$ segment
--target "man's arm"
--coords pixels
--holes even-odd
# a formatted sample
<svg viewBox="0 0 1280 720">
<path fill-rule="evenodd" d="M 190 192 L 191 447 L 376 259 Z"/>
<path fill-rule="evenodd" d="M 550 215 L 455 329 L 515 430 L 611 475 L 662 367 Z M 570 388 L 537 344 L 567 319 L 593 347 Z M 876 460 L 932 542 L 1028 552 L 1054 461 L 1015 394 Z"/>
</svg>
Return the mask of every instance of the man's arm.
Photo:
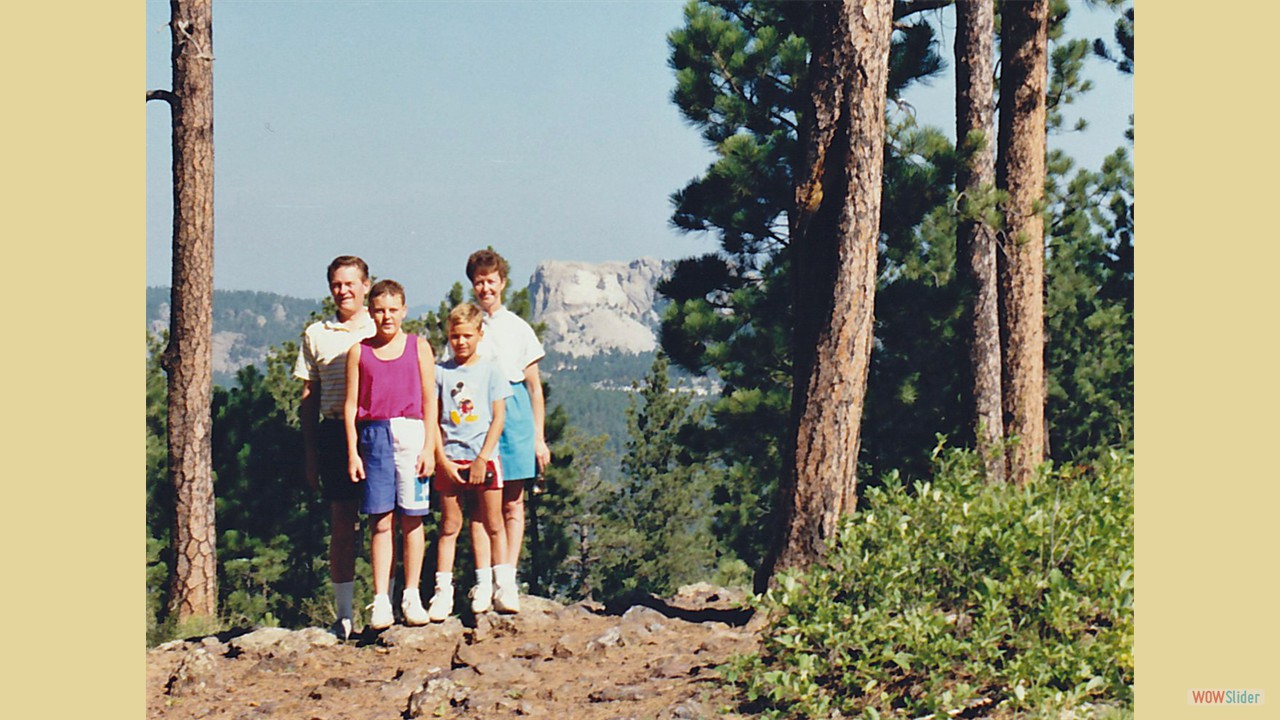
<svg viewBox="0 0 1280 720">
<path fill-rule="evenodd" d="M 299 419 L 303 436 L 304 450 L 304 476 L 308 486 L 314 491 L 319 489 L 318 472 L 318 421 L 320 402 L 320 389 L 318 384 L 304 379 L 299 407 Z"/>
</svg>

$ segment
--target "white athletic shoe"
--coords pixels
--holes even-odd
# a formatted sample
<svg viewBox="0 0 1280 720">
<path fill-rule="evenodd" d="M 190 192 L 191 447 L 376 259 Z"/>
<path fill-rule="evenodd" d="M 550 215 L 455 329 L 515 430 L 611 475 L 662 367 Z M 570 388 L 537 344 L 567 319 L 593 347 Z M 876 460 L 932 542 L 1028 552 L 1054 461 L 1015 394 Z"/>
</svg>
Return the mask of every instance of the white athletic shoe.
<svg viewBox="0 0 1280 720">
<path fill-rule="evenodd" d="M 470 591 L 471 607 L 473 614 L 479 614 L 487 612 L 493 607 L 493 598 L 494 594 L 492 585 L 476 585 Z"/>
<path fill-rule="evenodd" d="M 412 626 L 418 626 L 426 624 L 430 621 L 429 615 L 423 607 L 419 590 L 415 589 L 406 589 L 403 595 L 401 608 L 405 624 Z"/>
<path fill-rule="evenodd" d="M 429 602 L 427 615 L 430 622 L 443 622 L 452 614 L 453 608 L 453 588 L 450 586 L 446 588 L 437 588 Z"/>
<path fill-rule="evenodd" d="M 388 596 L 375 596 L 374 602 L 365 609 L 371 610 L 368 627 L 374 630 L 382 630 L 390 627 L 394 622 L 393 610 Z"/>
<path fill-rule="evenodd" d="M 513 583 L 509 585 L 497 585 L 493 598 L 493 606 L 499 613 L 510 614 L 519 613 L 520 607 L 518 589 Z"/>
</svg>

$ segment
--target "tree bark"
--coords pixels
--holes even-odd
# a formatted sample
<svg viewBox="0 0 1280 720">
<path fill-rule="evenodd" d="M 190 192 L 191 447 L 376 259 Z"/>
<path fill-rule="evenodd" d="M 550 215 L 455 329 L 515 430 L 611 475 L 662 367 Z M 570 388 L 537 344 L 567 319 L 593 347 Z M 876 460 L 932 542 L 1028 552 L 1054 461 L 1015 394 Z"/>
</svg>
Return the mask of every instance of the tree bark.
<svg viewBox="0 0 1280 720">
<path fill-rule="evenodd" d="M 1000 322 L 995 228 L 981 217 L 983 208 L 995 190 L 994 96 L 994 0 L 957 0 L 956 67 L 956 137 L 961 161 L 957 168 L 958 209 L 960 214 L 957 236 L 957 264 L 964 289 L 971 330 L 969 349 L 973 384 L 973 413 L 977 447 L 983 459 L 989 482 L 1005 481 L 1005 459 L 1003 453 L 1003 433 Z"/>
<path fill-rule="evenodd" d="M 217 605 L 215 510 L 211 464 L 212 384 L 213 157 L 212 0 L 171 0 L 173 87 L 172 97 L 174 209 L 170 339 L 161 361 L 168 377 L 168 449 L 170 478 L 175 490 L 176 515 L 173 541 L 175 565 L 169 612 L 181 621 L 199 616 L 216 617 Z"/>
<path fill-rule="evenodd" d="M 1003 396 L 1006 438 L 1016 439 L 1009 451 L 1009 476 L 1019 485 L 1028 481 L 1043 458 L 1046 439 L 1044 410 L 1045 396 L 1043 294 L 1044 245 L 1043 205 L 1046 163 L 1046 116 L 1048 0 L 1005 1 L 1002 6 L 1002 64 L 996 185 L 1007 193 L 1003 250 L 998 259 L 1000 276 L 1003 356 Z"/>
<path fill-rule="evenodd" d="M 795 445 L 789 471 L 780 486 L 779 501 L 784 534 L 762 569 L 764 577 L 818 559 L 836 532 L 839 516 L 855 508 L 860 429 L 872 343 L 883 162 L 885 99 L 893 6 L 892 0 L 845 1 L 816 3 L 809 76 L 811 106 L 804 119 L 805 162 L 796 191 L 796 209 L 790 223 L 796 318 L 793 343 L 793 393 L 791 417 Z"/>
</svg>

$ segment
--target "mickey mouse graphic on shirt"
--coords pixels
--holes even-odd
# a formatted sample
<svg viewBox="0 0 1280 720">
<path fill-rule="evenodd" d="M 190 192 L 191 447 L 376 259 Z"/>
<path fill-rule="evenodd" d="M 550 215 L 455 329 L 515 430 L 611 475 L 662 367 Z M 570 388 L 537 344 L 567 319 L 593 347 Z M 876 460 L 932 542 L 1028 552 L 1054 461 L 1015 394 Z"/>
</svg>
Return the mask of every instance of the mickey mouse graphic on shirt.
<svg viewBox="0 0 1280 720">
<path fill-rule="evenodd" d="M 456 404 L 458 409 L 450 411 L 450 417 L 453 423 L 457 424 L 461 422 L 474 422 L 478 420 L 475 410 L 474 402 L 469 396 L 464 381 L 458 381 L 455 386 L 450 392 L 450 395 Z"/>
</svg>

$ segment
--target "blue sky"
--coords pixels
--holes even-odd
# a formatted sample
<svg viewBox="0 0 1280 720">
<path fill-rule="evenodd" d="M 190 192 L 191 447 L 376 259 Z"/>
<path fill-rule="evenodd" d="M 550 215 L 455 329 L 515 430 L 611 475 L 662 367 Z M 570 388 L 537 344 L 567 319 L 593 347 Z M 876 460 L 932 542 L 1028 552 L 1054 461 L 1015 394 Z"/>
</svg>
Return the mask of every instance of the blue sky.
<svg viewBox="0 0 1280 720">
<path fill-rule="evenodd" d="M 515 285 L 521 286 L 539 260 L 627 260 L 642 256 L 673 258 L 714 250 L 714 241 L 670 229 L 668 195 L 704 169 L 712 155 L 668 99 L 673 80 L 664 37 L 681 23 L 683 1 L 625 0 L 446 2 L 323 2 L 215 0 L 215 288 L 271 291 L 305 298 L 324 295 L 324 266 L 335 254 L 356 253 L 368 260 L 374 273 L 406 284 L 411 305 L 435 304 L 461 273 L 468 252 L 491 244 L 511 260 Z M 147 285 L 169 284 L 171 225 L 170 146 L 168 106 L 154 101 L 147 106 Z M 1132 81 L 1098 62 L 1088 70 L 1098 87 L 1077 107 L 1092 122 L 1089 131 L 1051 139 L 1090 167 L 1121 143 L 1133 105 Z M 170 88 L 168 2 L 146 0 L 147 89 Z M 950 73 L 908 96 L 922 122 L 951 131 L 953 106 Z M 1082 7 L 1073 15 L 1076 34 L 1110 37 L 1114 13 Z M 933 16 L 944 27 L 943 56 L 950 59 L 954 14 L 946 10 Z"/>
</svg>

